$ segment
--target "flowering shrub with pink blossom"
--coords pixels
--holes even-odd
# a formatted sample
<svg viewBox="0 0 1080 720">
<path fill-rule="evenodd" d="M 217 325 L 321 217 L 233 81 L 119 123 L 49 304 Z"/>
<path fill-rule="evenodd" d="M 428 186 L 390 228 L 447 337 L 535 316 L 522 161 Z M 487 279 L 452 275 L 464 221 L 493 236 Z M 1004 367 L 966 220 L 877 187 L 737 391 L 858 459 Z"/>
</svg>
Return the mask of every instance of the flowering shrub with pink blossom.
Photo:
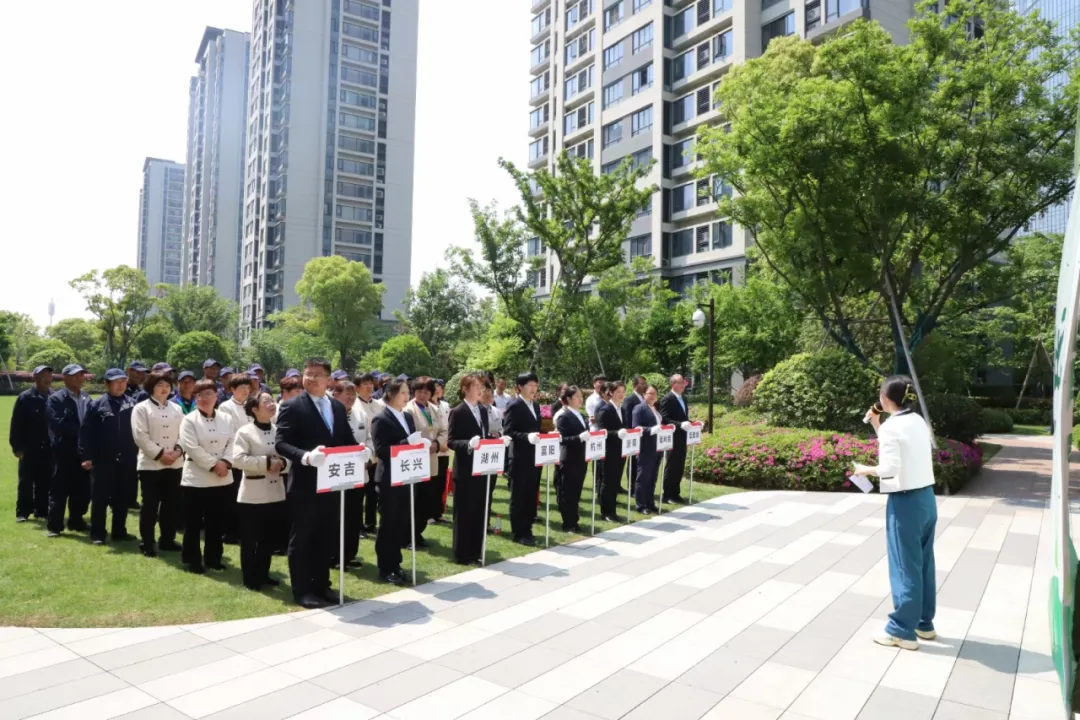
<svg viewBox="0 0 1080 720">
<path fill-rule="evenodd" d="M 874 465 L 877 461 L 877 440 L 850 434 L 757 425 L 753 426 L 719 427 L 714 435 L 707 435 L 696 451 L 695 480 L 756 489 L 776 489 L 818 491 L 858 491 L 849 480 L 853 462 Z M 977 473 L 981 465 L 981 447 L 939 438 L 939 448 L 934 455 L 935 490 L 939 493 L 955 492 Z"/>
</svg>

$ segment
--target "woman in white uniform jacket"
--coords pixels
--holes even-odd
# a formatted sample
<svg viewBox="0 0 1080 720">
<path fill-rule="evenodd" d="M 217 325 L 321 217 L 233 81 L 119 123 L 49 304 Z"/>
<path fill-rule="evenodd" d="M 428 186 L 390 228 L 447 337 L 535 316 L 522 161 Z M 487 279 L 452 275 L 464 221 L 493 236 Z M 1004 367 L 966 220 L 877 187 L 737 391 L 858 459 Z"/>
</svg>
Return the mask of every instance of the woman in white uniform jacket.
<svg viewBox="0 0 1080 720">
<path fill-rule="evenodd" d="M 173 388 L 170 374 L 156 371 L 150 375 L 144 386 L 150 397 L 136 404 L 131 417 L 133 439 L 139 449 L 137 466 L 143 501 L 141 505 L 139 523 L 141 541 L 140 549 L 146 557 L 155 557 L 158 549 L 162 551 L 176 551 L 182 549 L 176 542 L 176 534 L 181 518 L 181 479 L 183 463 L 183 453 L 179 445 L 179 433 L 184 414 L 180 406 L 167 399 Z M 155 548 L 155 528 L 160 521 L 160 536 Z"/>
<path fill-rule="evenodd" d="M 286 494 L 283 474 L 288 470 L 288 461 L 277 454 L 275 443 L 276 429 L 272 423 L 277 407 L 270 392 L 256 392 L 245 401 L 245 411 L 252 421 L 236 432 L 233 444 L 233 466 L 243 473 L 238 496 L 238 507 L 240 518 L 241 564 L 244 586 L 256 591 L 264 585 L 277 586 L 279 581 L 269 577 L 271 556 L 280 536 L 280 526 L 285 520 L 285 506 Z"/>
<path fill-rule="evenodd" d="M 936 610 L 936 586 L 934 543 L 937 515 L 932 458 L 932 435 L 926 421 L 910 409 L 916 398 L 911 379 L 906 376 L 891 376 L 883 382 L 880 393 L 880 405 L 889 416 L 883 423 L 874 408 L 867 414 L 878 435 L 879 461 L 876 466 L 855 465 L 856 473 L 880 477 L 880 492 L 888 495 L 886 510 L 886 533 L 889 575 L 894 608 L 884 629 L 874 640 L 879 644 L 913 650 L 918 649 L 918 638 L 933 640 L 936 636 L 933 623 Z"/>
</svg>

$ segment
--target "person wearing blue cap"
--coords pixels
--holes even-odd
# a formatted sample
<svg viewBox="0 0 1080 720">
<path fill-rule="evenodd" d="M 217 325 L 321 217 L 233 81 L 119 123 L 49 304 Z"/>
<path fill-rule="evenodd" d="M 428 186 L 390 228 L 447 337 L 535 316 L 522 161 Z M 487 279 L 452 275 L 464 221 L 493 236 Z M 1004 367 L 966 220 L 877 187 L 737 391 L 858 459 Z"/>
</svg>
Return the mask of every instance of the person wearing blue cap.
<svg viewBox="0 0 1080 720">
<path fill-rule="evenodd" d="M 41 520 L 48 516 L 48 492 L 52 461 L 48 424 L 46 414 L 46 404 L 50 394 L 53 372 L 52 368 L 42 364 L 33 369 L 34 386 L 20 393 L 15 402 L 10 425 L 9 440 L 13 453 L 18 460 L 18 481 L 16 507 L 16 522 L 26 522 L 32 513 Z"/>
<path fill-rule="evenodd" d="M 185 416 L 196 408 L 194 392 L 194 388 L 196 380 L 193 372 L 185 370 L 180 373 L 177 379 L 177 388 L 175 392 L 171 394 L 170 401 L 179 406 Z"/>
<path fill-rule="evenodd" d="M 381 373 L 377 371 L 373 371 L 373 375 L 377 377 L 376 387 L 373 393 L 372 397 L 377 400 L 385 401 L 384 394 L 385 396 L 386 387 L 392 376 L 388 373 Z"/>
<path fill-rule="evenodd" d="M 46 403 L 46 410 L 53 455 L 53 470 L 49 491 L 49 506 L 47 528 L 49 537 L 59 537 L 65 529 L 65 510 L 68 514 L 67 529 L 75 531 L 83 531 L 89 528 L 83 516 L 89 508 L 90 490 L 89 463 L 80 460 L 78 446 L 80 427 L 91 399 L 82 388 L 85 382 L 86 371 L 79 364 L 69 364 L 62 370 L 64 387 L 50 395 Z"/>
<path fill-rule="evenodd" d="M 231 367 L 225 367 L 221 369 L 220 379 L 217 383 L 218 387 L 218 397 L 217 404 L 220 405 L 231 397 L 231 392 L 229 388 L 229 382 L 236 371 Z"/>
<path fill-rule="evenodd" d="M 340 369 L 331 372 L 331 380 L 334 382 L 338 382 L 349 379 L 349 375 L 347 371 Z"/>
<path fill-rule="evenodd" d="M 125 393 L 137 403 L 146 398 L 143 388 L 149 370 L 145 364 L 138 360 L 133 360 L 128 365 L 126 375 L 128 379 L 128 385 Z"/>
<path fill-rule="evenodd" d="M 258 379 L 259 385 L 258 390 L 260 392 L 271 393 L 270 386 L 265 383 L 265 370 L 259 363 L 253 363 L 247 368 L 247 374 L 252 375 Z"/>
<path fill-rule="evenodd" d="M 106 509 L 112 509 L 111 540 L 118 541 L 133 539 L 126 529 L 130 488 L 137 485 L 137 470 L 138 450 L 133 437 L 131 415 L 136 403 L 126 394 L 128 378 L 123 370 L 113 368 L 105 371 L 106 392 L 88 405 L 79 433 L 79 453 L 85 468 L 88 463 L 92 478 L 90 536 L 94 545 L 104 545 L 106 538 Z"/>
</svg>

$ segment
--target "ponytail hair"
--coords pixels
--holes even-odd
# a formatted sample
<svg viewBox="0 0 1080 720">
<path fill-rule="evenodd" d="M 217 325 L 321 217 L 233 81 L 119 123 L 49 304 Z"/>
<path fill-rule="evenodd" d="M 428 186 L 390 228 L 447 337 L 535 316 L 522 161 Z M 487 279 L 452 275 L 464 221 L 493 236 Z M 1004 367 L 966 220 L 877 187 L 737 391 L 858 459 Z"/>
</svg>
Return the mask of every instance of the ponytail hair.
<svg viewBox="0 0 1080 720">
<path fill-rule="evenodd" d="M 904 375 L 893 375 L 885 379 L 881 386 L 881 394 L 905 410 L 911 410 L 917 403 L 918 398 L 911 377 Z"/>
</svg>

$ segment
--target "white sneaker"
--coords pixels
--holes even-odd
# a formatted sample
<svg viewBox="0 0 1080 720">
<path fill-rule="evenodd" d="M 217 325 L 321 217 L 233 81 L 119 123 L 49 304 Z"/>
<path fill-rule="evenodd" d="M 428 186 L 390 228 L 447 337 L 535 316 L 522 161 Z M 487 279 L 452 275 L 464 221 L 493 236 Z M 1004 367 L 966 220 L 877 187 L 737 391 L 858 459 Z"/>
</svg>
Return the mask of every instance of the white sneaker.
<svg viewBox="0 0 1080 720">
<path fill-rule="evenodd" d="M 935 640 L 937 638 L 937 634 L 935 630 L 925 631 L 917 629 L 916 628 L 915 632 L 918 638 L 929 641 Z"/>
<path fill-rule="evenodd" d="M 881 632 L 874 635 L 873 639 L 875 643 L 888 647 L 898 647 L 907 650 L 919 650 L 919 643 L 915 640 L 905 640 L 891 635 L 885 632 Z"/>
</svg>

